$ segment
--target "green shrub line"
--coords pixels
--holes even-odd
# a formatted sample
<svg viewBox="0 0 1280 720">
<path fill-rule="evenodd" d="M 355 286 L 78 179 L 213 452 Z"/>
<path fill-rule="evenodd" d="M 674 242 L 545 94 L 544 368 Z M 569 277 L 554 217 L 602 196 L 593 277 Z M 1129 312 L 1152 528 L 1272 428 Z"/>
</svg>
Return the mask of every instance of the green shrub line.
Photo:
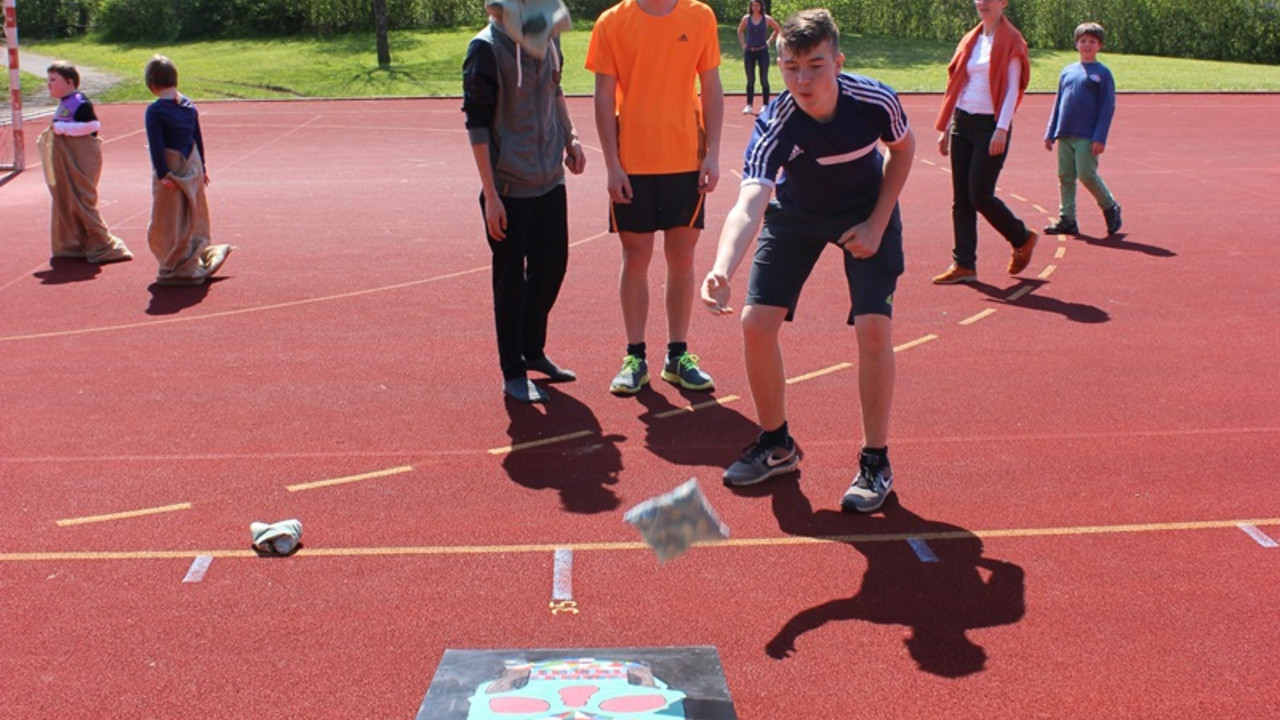
<svg viewBox="0 0 1280 720">
<path fill-rule="evenodd" d="M 1107 30 L 1107 52 L 1280 65 L 1280 0 L 1011 0 L 1006 13 L 1020 28 L 1033 49 L 1071 49 L 1073 28 L 1085 19 L 1101 22 Z M 22 36 L 33 39 L 57 39 L 90 33 L 106 41 L 168 43 L 191 40 L 339 34 L 373 29 L 371 0 L 18 0 Z M 965 0 L 830 0 L 826 3 L 846 33 L 867 37 L 954 42 L 977 21 L 971 1 Z M 478 26 L 484 19 L 482 0 L 386 0 L 390 28 L 434 30 Z M 589 23 L 617 0 L 567 0 L 574 18 Z M 707 0 L 724 25 L 735 25 L 748 6 L 746 0 Z M 765 0 L 779 19 L 797 10 L 821 4 L 800 0 Z"/>
</svg>

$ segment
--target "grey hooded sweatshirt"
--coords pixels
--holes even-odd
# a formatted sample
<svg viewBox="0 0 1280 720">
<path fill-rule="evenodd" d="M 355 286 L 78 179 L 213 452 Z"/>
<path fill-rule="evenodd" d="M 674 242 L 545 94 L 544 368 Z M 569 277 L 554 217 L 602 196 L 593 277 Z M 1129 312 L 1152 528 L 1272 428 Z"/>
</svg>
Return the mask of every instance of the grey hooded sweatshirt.
<svg viewBox="0 0 1280 720">
<path fill-rule="evenodd" d="M 554 42 L 544 58 L 539 59 L 524 51 L 492 20 L 469 44 L 463 66 L 463 109 L 471 145 L 488 143 L 499 195 L 511 197 L 538 197 L 564 183 L 565 171 L 563 162 L 571 124 L 562 114 L 558 100 L 563 94 L 561 87 L 561 59 L 558 42 Z"/>
</svg>

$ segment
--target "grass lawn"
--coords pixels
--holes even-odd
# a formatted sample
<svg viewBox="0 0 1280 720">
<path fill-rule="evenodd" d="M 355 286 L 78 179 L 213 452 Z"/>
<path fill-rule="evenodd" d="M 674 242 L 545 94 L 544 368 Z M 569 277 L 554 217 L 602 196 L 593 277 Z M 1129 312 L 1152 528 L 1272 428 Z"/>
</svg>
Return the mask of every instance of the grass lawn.
<svg viewBox="0 0 1280 720">
<path fill-rule="evenodd" d="M 194 98 L 370 97 L 379 96 L 456 96 L 461 94 L 460 68 L 473 29 L 394 31 L 390 39 L 392 65 L 386 69 L 377 67 L 373 33 L 318 37 L 218 40 L 160 46 L 100 43 L 91 38 L 24 42 L 24 49 L 120 75 L 125 83 L 95 99 L 102 102 L 151 99 L 141 80 L 142 67 L 152 54 L 160 51 L 173 59 L 181 73 L 181 90 Z M 1114 71 L 1120 91 L 1280 91 L 1280 66 L 1256 65 L 1103 53 L 1099 58 Z M 939 92 L 945 83 L 945 66 L 955 46 L 945 43 L 845 36 L 841 37 L 848 70 L 880 79 L 901 92 Z M 590 28 L 581 24 L 562 38 L 567 59 L 564 86 L 569 94 L 591 94 L 594 79 L 583 67 Z M 1075 51 L 1032 51 L 1031 91 L 1053 92 L 1060 68 L 1077 59 Z M 719 28 L 723 53 L 722 80 L 728 93 L 742 93 L 746 87 L 734 26 Z M 783 87 L 776 68 L 770 76 L 776 92 Z"/>
</svg>

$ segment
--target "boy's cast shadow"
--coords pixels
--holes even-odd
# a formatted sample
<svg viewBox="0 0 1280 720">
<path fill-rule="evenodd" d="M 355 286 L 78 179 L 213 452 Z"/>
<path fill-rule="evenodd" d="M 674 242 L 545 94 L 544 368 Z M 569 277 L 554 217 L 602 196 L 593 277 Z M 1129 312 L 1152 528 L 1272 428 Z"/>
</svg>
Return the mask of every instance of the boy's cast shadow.
<svg viewBox="0 0 1280 720">
<path fill-rule="evenodd" d="M 41 284 L 52 285 L 86 281 L 94 279 L 101 271 L 100 265 L 75 258 L 66 258 L 54 257 L 49 260 L 50 269 L 34 272 L 33 276 L 41 279 Z"/>
<path fill-rule="evenodd" d="M 210 286 L 225 279 L 224 277 L 210 277 L 203 284 L 191 286 L 169 286 L 153 283 L 147 287 L 151 295 L 151 300 L 145 312 L 149 315 L 167 315 L 174 314 L 198 304 L 204 300 L 208 293 Z"/>
<path fill-rule="evenodd" d="M 801 636 L 832 621 L 858 620 L 885 625 L 902 625 L 911 631 L 904 645 L 921 670 L 942 677 L 959 678 L 984 670 L 987 652 L 967 635 L 969 630 L 1017 623 L 1025 614 L 1024 570 L 1011 562 L 984 557 L 982 540 L 962 527 L 922 518 L 903 507 L 892 493 L 878 514 L 855 515 L 837 510 L 814 510 L 794 477 L 775 482 L 771 505 L 783 531 L 795 536 L 838 538 L 866 556 L 867 566 L 860 588 L 850 597 L 832 600 L 796 613 L 766 645 L 767 654 L 780 660 L 797 652 L 796 643 Z M 921 537 L 937 560 L 924 562 L 907 539 Z"/>
<path fill-rule="evenodd" d="M 1098 237 L 1080 234 L 1077 238 L 1091 245 L 1120 250 L 1140 252 L 1155 257 L 1176 257 L 1177 253 L 1161 247 L 1128 241 L 1126 233 L 1116 233 L 1102 237 Z"/>
<path fill-rule="evenodd" d="M 1092 324 L 1110 322 L 1110 316 L 1105 310 L 1089 304 L 1067 302 L 1035 292 L 1048 282 L 1040 279 L 1019 279 L 1018 283 L 1011 288 L 1002 288 L 980 281 L 967 284 L 972 288 L 991 298 L 995 302 L 1019 308 L 1056 313 L 1071 321 Z M 1032 289 L 1016 299 L 1010 300 L 1009 296 L 1027 286 Z"/>
<path fill-rule="evenodd" d="M 740 457 L 745 446 L 755 440 L 760 430 L 757 424 L 737 411 L 717 402 L 713 393 L 678 390 L 685 402 L 676 406 L 663 393 L 647 386 L 635 397 L 646 409 L 639 419 L 646 424 L 646 448 L 660 458 L 678 465 L 709 465 L 715 467 L 726 468 Z M 686 408 L 708 403 L 692 412 Z M 741 402 L 750 402 L 744 398 Z"/>
<path fill-rule="evenodd" d="M 586 405 L 552 385 L 539 384 L 549 397 L 548 402 L 540 405 L 521 402 L 504 395 L 506 410 L 510 419 L 507 431 L 514 446 L 569 434 L 586 433 L 581 437 L 507 452 L 501 464 L 513 482 L 531 489 L 554 489 L 560 494 L 562 506 L 567 512 L 588 514 L 613 511 L 620 506 L 620 499 L 611 486 L 616 485 L 623 464 L 619 444 L 626 438 L 619 435 L 604 436 L 599 421 Z"/>
</svg>

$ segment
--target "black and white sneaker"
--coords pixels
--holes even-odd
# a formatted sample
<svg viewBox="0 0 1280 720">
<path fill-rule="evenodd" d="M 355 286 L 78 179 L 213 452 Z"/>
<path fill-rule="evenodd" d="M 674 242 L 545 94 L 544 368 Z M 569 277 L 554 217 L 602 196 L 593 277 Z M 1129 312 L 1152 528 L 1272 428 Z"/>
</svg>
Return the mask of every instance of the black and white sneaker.
<svg viewBox="0 0 1280 720">
<path fill-rule="evenodd" d="M 841 506 L 844 511 L 869 513 L 877 510 L 882 506 L 892 489 L 893 483 L 892 470 L 887 460 L 883 460 L 878 456 L 860 452 L 860 471 L 841 500 Z"/>
<path fill-rule="evenodd" d="M 1108 234 L 1116 234 L 1122 227 L 1121 209 L 1120 204 L 1116 203 L 1110 208 L 1103 211 L 1104 216 L 1106 223 L 1106 227 Z"/>
<path fill-rule="evenodd" d="M 765 446 L 758 441 L 748 446 L 742 458 L 731 465 L 725 472 L 723 476 L 724 483 L 729 486 L 742 487 L 757 484 L 773 476 L 795 471 L 804 454 L 794 440 L 789 440 L 790 447 L 780 446 Z"/>
</svg>

